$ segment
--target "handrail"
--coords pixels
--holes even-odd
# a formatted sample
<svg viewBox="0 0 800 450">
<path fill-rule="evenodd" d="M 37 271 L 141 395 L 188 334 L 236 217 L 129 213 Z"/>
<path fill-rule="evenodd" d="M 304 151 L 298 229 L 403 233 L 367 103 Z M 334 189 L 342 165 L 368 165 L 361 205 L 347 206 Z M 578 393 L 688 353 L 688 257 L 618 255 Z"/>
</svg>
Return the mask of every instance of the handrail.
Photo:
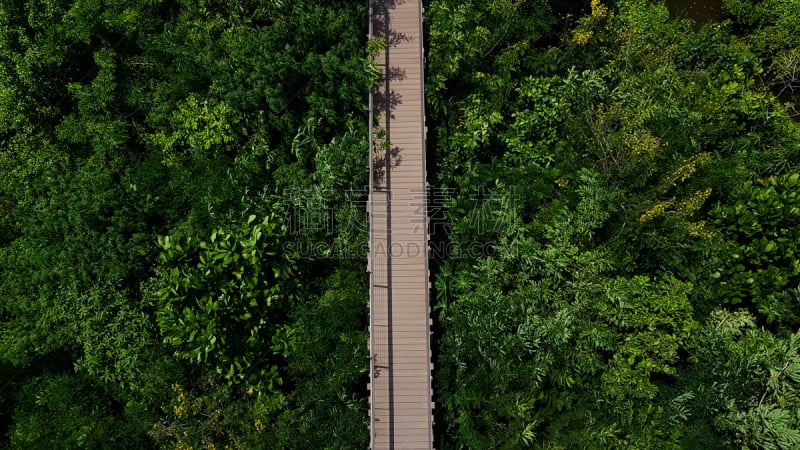
<svg viewBox="0 0 800 450">
<path fill-rule="evenodd" d="M 373 145 L 374 133 L 373 126 L 374 120 L 373 97 L 373 87 L 370 85 L 369 96 L 369 122 L 368 126 L 369 172 L 368 196 L 369 210 L 369 232 L 368 243 L 370 279 L 369 284 L 370 309 L 369 310 L 369 329 L 370 339 L 369 350 L 370 372 L 369 380 L 370 380 L 370 449 L 374 449 L 375 409 L 374 386 L 374 344 L 373 339 L 374 305 L 373 301 L 374 297 L 374 268 L 375 260 L 372 245 L 374 209 L 373 192 L 374 169 L 373 164 L 374 152 Z M 368 39 L 373 39 L 373 0 L 370 0 L 369 9 L 369 28 Z"/>
<path fill-rule="evenodd" d="M 425 92 L 424 75 L 425 71 L 424 42 L 420 42 L 420 87 L 422 100 L 421 104 L 422 112 L 421 116 L 423 137 L 422 135 L 422 154 L 423 184 L 424 188 L 423 201 L 425 217 L 424 237 L 423 242 L 425 246 L 425 259 L 426 287 L 425 291 L 428 326 L 427 327 L 426 340 L 428 352 L 427 363 L 427 371 L 428 375 L 427 380 L 428 391 L 427 391 L 429 411 L 428 418 L 429 422 L 428 426 L 429 442 L 432 449 L 433 445 L 433 423 L 432 398 L 430 397 L 433 391 L 432 386 L 432 376 L 431 359 L 432 355 L 430 321 L 431 317 L 430 306 L 430 276 L 429 259 L 430 255 L 429 250 L 429 229 L 430 223 L 428 211 L 428 204 L 426 150 L 427 135 L 425 109 Z M 424 13 L 424 7 L 421 0 L 420 1 L 420 39 L 424 39 L 424 25 L 423 21 Z"/>
</svg>

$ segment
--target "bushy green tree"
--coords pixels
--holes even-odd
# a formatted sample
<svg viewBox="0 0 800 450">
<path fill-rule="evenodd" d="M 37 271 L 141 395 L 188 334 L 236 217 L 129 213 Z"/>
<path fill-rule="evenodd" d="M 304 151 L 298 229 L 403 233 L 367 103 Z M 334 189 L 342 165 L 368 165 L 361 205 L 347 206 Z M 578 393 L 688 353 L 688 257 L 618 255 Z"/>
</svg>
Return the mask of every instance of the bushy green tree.
<svg viewBox="0 0 800 450">
<path fill-rule="evenodd" d="M 246 383 L 260 393 L 278 392 L 282 380 L 278 371 L 280 360 L 293 352 L 296 331 L 285 323 L 286 311 L 291 309 L 299 294 L 299 285 L 297 281 L 297 256 L 287 252 L 284 245 L 287 229 L 273 216 L 258 222 L 253 214 L 244 226 L 230 232 L 221 229 L 213 232 L 208 240 L 195 244 L 191 241 L 175 242 L 167 236 L 160 240 L 162 251 L 157 279 L 150 285 L 157 304 L 155 316 L 165 343 L 176 348 L 176 356 L 211 367 L 230 384 Z"/>
<path fill-rule="evenodd" d="M 796 327 L 799 295 L 797 283 L 800 278 L 800 265 L 796 256 L 800 239 L 800 176 L 796 173 L 779 177 L 769 177 L 757 183 L 749 182 L 742 187 L 738 201 L 732 205 L 720 206 L 713 211 L 714 225 L 729 240 L 731 246 L 721 267 L 713 275 L 719 282 L 719 297 L 730 304 L 744 303 L 756 312 L 765 316 L 769 322 L 776 322 L 791 328 Z"/>
</svg>

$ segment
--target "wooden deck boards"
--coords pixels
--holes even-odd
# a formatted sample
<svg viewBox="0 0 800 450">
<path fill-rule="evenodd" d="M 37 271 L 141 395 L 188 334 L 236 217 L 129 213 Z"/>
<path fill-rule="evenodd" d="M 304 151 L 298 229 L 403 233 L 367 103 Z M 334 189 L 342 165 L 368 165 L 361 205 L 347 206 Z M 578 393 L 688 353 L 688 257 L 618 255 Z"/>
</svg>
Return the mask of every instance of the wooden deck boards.
<svg viewBox="0 0 800 450">
<path fill-rule="evenodd" d="M 371 448 L 376 449 L 433 449 L 432 384 L 431 372 L 428 244 L 426 187 L 422 28 L 422 10 L 420 0 L 371 0 L 371 36 L 386 38 L 387 49 L 375 59 L 382 72 L 380 87 L 371 95 L 372 115 L 378 121 L 372 136 L 385 133 L 384 146 L 374 137 L 372 146 L 389 152 L 371 150 L 373 173 L 370 192 L 370 354 L 372 361 L 370 384 Z"/>
</svg>

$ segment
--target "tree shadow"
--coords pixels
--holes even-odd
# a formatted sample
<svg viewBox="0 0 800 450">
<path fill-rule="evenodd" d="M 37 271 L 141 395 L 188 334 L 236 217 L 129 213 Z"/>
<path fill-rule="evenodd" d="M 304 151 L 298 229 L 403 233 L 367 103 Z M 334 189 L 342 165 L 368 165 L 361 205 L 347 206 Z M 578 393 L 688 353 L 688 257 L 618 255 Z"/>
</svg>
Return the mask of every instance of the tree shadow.
<svg viewBox="0 0 800 450">
<path fill-rule="evenodd" d="M 389 142 L 384 143 L 378 142 L 375 147 L 380 149 L 389 146 L 388 150 L 384 151 L 379 150 L 372 155 L 373 161 L 373 185 L 377 189 L 388 188 L 389 174 L 390 170 L 400 165 L 402 160 L 398 146 L 391 146 Z"/>
<path fill-rule="evenodd" d="M 407 2 L 404 0 L 375 0 L 371 2 L 372 14 L 371 18 L 372 22 L 373 36 L 380 38 L 384 38 L 386 42 L 387 48 L 395 47 L 402 42 L 408 42 L 413 38 L 405 33 L 398 32 L 392 29 L 389 22 L 389 11 Z"/>
<path fill-rule="evenodd" d="M 387 122 L 385 125 L 388 125 L 388 120 L 394 119 L 393 112 L 396 106 L 402 103 L 402 96 L 394 91 L 386 90 L 372 92 L 373 108 L 373 112 L 376 117 L 380 116 L 381 120 Z"/>
<path fill-rule="evenodd" d="M 407 0 L 373 0 L 371 4 L 372 12 L 372 32 L 374 37 L 383 38 L 386 43 L 386 48 L 377 58 L 378 64 L 381 68 L 381 75 L 379 85 L 372 93 L 373 115 L 380 118 L 376 127 L 374 136 L 372 136 L 375 152 L 372 156 L 373 160 L 373 185 L 380 188 L 389 188 L 391 169 L 400 165 L 402 161 L 398 147 L 391 144 L 391 128 L 394 117 L 394 111 L 398 105 L 402 103 L 402 96 L 392 89 L 392 82 L 405 80 L 407 76 L 405 68 L 390 65 L 392 49 L 404 42 L 410 42 L 414 37 L 392 29 L 389 11 L 400 5 L 404 4 Z"/>
<path fill-rule="evenodd" d="M 406 71 L 404 68 L 396 67 L 389 67 L 382 71 L 380 80 L 383 85 L 388 81 L 398 81 L 406 79 Z"/>
</svg>

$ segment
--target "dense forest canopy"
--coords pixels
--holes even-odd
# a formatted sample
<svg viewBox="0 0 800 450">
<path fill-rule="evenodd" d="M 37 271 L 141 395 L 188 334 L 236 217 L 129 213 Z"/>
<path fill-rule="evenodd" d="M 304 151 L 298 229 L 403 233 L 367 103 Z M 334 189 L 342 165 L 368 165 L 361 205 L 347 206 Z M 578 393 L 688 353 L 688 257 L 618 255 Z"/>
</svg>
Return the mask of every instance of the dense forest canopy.
<svg viewBox="0 0 800 450">
<path fill-rule="evenodd" d="M 130 1 L 6 0 L 0 8 L 0 448 L 364 448 L 368 447 L 366 216 L 368 93 L 377 75 L 369 57 L 367 1 Z M 800 97 L 800 0 L 723 0 L 708 22 L 671 5 L 641 0 L 558 2 L 551 0 L 425 0 L 427 120 L 433 238 L 449 252 L 434 252 L 436 448 L 732 448 L 792 449 L 800 447 Z"/>
</svg>

